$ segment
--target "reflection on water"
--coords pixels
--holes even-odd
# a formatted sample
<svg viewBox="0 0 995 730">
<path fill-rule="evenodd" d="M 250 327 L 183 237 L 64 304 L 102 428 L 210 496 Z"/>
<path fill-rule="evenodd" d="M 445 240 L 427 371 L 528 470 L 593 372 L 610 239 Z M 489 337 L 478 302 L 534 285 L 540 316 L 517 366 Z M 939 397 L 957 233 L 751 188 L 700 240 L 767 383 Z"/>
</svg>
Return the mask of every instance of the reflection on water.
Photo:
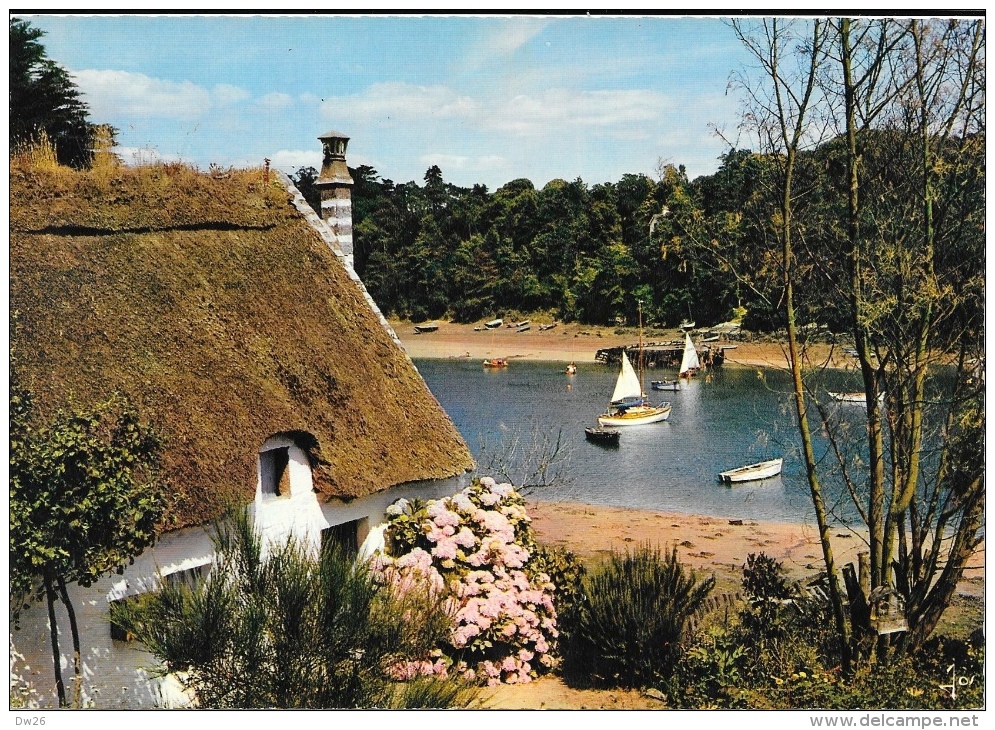
<svg viewBox="0 0 995 730">
<path fill-rule="evenodd" d="M 544 433 L 554 436 L 561 433 L 571 453 L 563 468 L 566 483 L 540 488 L 532 495 L 543 500 L 567 500 L 594 504 L 757 519 L 799 522 L 814 519 L 799 448 L 787 373 L 729 366 L 689 382 L 678 392 L 650 392 L 651 400 L 672 402 L 670 420 L 647 426 L 622 428 L 619 448 L 608 449 L 585 441 L 584 428 L 596 424 L 596 416 L 604 410 L 618 373 L 616 368 L 593 364 L 580 366 L 576 376 L 565 375 L 562 363 L 512 360 L 508 369 L 486 370 L 475 360 L 418 360 L 416 366 L 479 460 L 516 443 L 518 451 L 509 458 L 520 458 L 524 442 Z M 718 482 L 718 472 L 781 455 L 785 460 L 780 478 L 729 487 Z M 828 384 L 840 390 L 854 388 L 853 373 L 836 373 Z M 825 443 L 816 443 L 820 453 L 825 452 Z"/>
</svg>

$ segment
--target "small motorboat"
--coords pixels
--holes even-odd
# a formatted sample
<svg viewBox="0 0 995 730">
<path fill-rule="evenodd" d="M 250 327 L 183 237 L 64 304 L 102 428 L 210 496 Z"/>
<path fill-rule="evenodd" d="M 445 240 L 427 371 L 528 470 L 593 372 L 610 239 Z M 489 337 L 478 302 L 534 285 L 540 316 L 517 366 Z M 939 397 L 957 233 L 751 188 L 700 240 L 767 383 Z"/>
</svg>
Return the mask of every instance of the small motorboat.
<svg viewBox="0 0 995 730">
<path fill-rule="evenodd" d="M 678 391 L 681 389 L 679 380 L 664 380 L 660 381 L 651 381 L 651 386 L 653 390 L 662 391 Z"/>
<path fill-rule="evenodd" d="M 506 368 L 508 365 L 506 358 L 491 358 L 483 361 L 483 367 L 488 368 Z"/>
<path fill-rule="evenodd" d="M 585 429 L 585 435 L 587 440 L 600 445 L 609 446 L 618 446 L 620 433 L 618 430 L 593 427 L 589 427 Z"/>
<path fill-rule="evenodd" d="M 570 375 L 574 375 L 577 373 L 577 369 L 574 363 L 570 363 L 565 370 L 565 374 Z"/>
<path fill-rule="evenodd" d="M 722 472 L 718 475 L 721 482 L 733 483 L 755 481 L 771 478 L 780 474 L 782 468 L 783 458 L 778 458 L 771 460 L 765 461 Z"/>
</svg>

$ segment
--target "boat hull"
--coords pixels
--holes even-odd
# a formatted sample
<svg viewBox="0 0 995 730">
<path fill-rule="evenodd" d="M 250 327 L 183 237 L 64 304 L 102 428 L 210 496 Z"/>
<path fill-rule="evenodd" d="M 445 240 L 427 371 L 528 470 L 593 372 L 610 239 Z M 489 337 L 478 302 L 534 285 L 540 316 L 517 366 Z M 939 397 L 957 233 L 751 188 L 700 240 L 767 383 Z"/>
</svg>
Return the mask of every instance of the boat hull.
<svg viewBox="0 0 995 730">
<path fill-rule="evenodd" d="M 764 480 L 777 476 L 781 473 L 783 459 L 779 458 L 742 467 L 720 473 L 719 477 L 721 481 L 728 483 L 735 483 Z"/>
<path fill-rule="evenodd" d="M 675 392 L 680 390 L 680 385 L 679 381 L 652 381 L 651 384 L 652 389 L 658 391 L 673 391 Z"/>
<path fill-rule="evenodd" d="M 618 446 L 619 442 L 619 432 L 614 430 L 609 430 L 598 428 L 586 428 L 585 433 L 586 439 L 593 443 L 606 446 Z"/>
<path fill-rule="evenodd" d="M 599 417 L 598 422 L 601 427 L 607 426 L 616 427 L 646 425 L 664 421 L 670 416 L 671 406 L 667 404 L 659 407 L 639 407 L 630 409 L 624 414 L 606 414 Z"/>
</svg>

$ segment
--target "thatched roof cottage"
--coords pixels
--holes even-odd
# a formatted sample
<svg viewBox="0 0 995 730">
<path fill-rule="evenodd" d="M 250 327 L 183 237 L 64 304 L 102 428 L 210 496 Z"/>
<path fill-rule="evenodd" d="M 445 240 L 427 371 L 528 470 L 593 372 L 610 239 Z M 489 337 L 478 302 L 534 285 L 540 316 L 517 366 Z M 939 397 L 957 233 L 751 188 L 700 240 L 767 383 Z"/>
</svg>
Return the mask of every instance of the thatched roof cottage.
<svg viewBox="0 0 995 730">
<path fill-rule="evenodd" d="M 17 354 L 21 378 L 33 392 L 39 413 L 95 403 L 115 392 L 125 394 L 166 439 L 163 463 L 173 499 L 158 543 L 122 576 L 109 577 L 78 595 L 86 628 L 88 688 L 97 707 L 146 706 L 162 701 L 134 669 L 150 658 L 109 635 L 106 604 L 148 588 L 156 575 L 203 568 L 212 550 L 202 527 L 233 504 L 255 505 L 257 522 L 272 536 L 303 529 L 314 542 L 330 535 L 358 545 L 402 484 L 459 476 L 474 465 L 466 445 L 365 293 L 342 246 L 342 204 L 336 206 L 337 224 L 332 229 L 308 211 L 289 181 L 266 170 L 197 172 L 174 164 L 131 169 L 109 166 L 83 172 L 11 166 L 10 267 L 11 348 Z M 45 660 L 47 617 L 41 609 L 25 619 L 11 641 L 41 704 L 51 704 L 51 659 Z"/>
</svg>

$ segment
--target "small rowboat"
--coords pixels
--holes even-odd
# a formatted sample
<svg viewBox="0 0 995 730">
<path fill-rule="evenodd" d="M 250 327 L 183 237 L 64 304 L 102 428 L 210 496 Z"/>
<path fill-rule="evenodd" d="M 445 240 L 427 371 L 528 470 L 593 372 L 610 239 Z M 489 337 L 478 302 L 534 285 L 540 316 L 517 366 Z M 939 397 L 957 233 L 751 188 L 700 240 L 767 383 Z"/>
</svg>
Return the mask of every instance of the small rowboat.
<svg viewBox="0 0 995 730">
<path fill-rule="evenodd" d="M 676 380 L 675 381 L 667 380 L 663 380 L 661 381 L 651 381 L 651 386 L 653 390 L 662 391 L 680 391 L 680 382 Z"/>
<path fill-rule="evenodd" d="M 427 323 L 429 324 L 415 325 L 414 330 L 415 334 L 429 333 L 438 331 L 439 327 L 438 323 Z"/>
<path fill-rule="evenodd" d="M 719 475 L 720 481 L 731 483 L 754 481 L 771 478 L 780 474 L 782 468 L 783 458 L 778 458 L 771 460 L 765 461 L 722 472 Z"/>
<path fill-rule="evenodd" d="M 504 368 L 508 366 L 507 359 L 505 358 L 492 358 L 483 361 L 483 367 L 488 368 Z"/>
<path fill-rule="evenodd" d="M 619 442 L 619 431 L 611 429 L 606 429 L 591 427 L 585 429 L 586 440 L 605 446 L 618 446 Z"/>
<path fill-rule="evenodd" d="M 833 392 L 829 391 L 828 395 L 835 400 L 844 403 L 862 403 L 866 404 L 867 400 L 867 395 L 863 392 Z M 885 395 L 884 391 L 878 394 L 878 401 L 883 402 Z"/>
</svg>

